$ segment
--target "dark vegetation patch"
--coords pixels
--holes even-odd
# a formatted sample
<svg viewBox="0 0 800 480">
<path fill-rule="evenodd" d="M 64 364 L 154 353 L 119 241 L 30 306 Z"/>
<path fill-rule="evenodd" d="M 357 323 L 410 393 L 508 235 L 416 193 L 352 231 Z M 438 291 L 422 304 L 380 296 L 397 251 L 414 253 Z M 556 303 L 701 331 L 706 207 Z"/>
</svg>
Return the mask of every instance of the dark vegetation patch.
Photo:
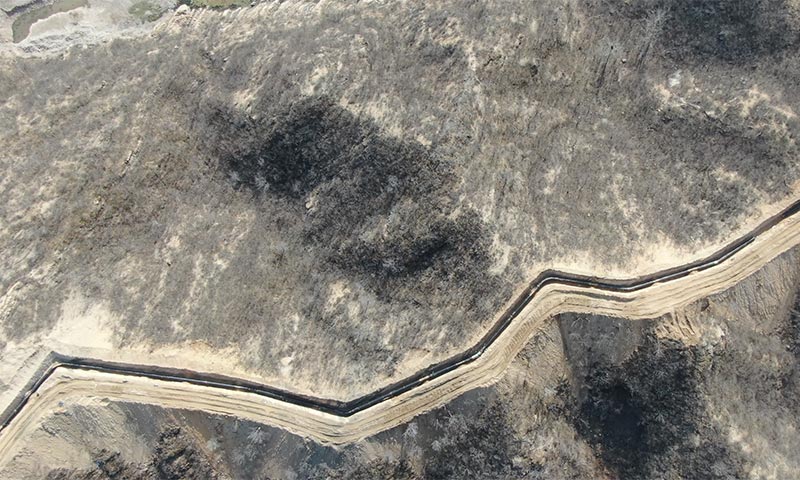
<svg viewBox="0 0 800 480">
<path fill-rule="evenodd" d="M 796 169 L 792 162 L 797 151 L 791 136 L 754 128 L 734 113 L 716 117 L 696 107 L 674 108 L 660 106 L 658 100 L 652 98 L 636 108 L 628 121 L 638 126 L 633 132 L 644 147 L 643 158 L 654 167 L 649 174 L 665 179 L 662 183 L 668 187 L 654 190 L 652 195 L 642 198 L 642 202 L 651 212 L 652 218 L 659 218 L 659 230 L 681 243 L 691 244 L 698 234 L 705 238 L 712 238 L 735 226 L 741 214 L 751 208 L 754 188 L 765 193 L 770 198 L 781 198 L 789 193 L 787 176 L 791 177 Z M 658 212 L 666 208 L 673 210 L 675 214 L 658 217 Z M 723 172 L 736 174 L 726 178 Z"/>
<path fill-rule="evenodd" d="M 376 479 L 397 480 L 407 480 L 418 479 L 419 477 L 415 475 L 410 465 L 405 459 L 395 461 L 389 460 L 380 460 L 369 462 L 356 463 L 355 466 L 351 465 L 347 468 L 336 470 L 325 469 L 325 473 L 318 477 L 312 477 L 327 480 L 372 480 Z"/>
<path fill-rule="evenodd" d="M 298 479 L 308 479 L 311 471 L 324 464 L 338 467 L 342 460 L 341 450 L 320 445 L 309 439 L 298 436 L 279 428 L 234 417 L 209 414 L 201 411 L 167 410 L 157 407 L 143 405 L 123 404 L 123 408 L 132 434 L 152 445 L 153 451 L 184 446 L 183 442 L 166 442 L 166 448 L 157 440 L 172 429 L 180 427 L 181 435 L 198 439 L 194 442 L 185 442 L 196 450 L 194 454 L 206 459 L 202 462 L 212 466 L 220 478 L 265 480 L 270 479 L 291 478 L 290 473 L 275 476 L 276 464 L 284 472 L 294 471 Z M 265 475 L 265 470 L 272 474 Z"/>
<path fill-rule="evenodd" d="M 242 148 L 220 154 L 223 167 L 234 186 L 251 192 L 257 202 L 267 197 L 286 201 L 293 205 L 306 242 L 324 250 L 324 261 L 346 273 L 356 275 L 386 300 L 399 299 L 408 300 L 431 288 L 468 287 L 472 297 L 489 294 L 497 287 L 497 281 L 486 273 L 491 263 L 488 235 L 485 225 L 474 210 L 460 208 L 452 197 L 455 178 L 452 163 L 439 157 L 433 149 L 386 135 L 372 122 L 358 117 L 325 98 L 314 97 L 297 102 L 264 123 L 242 122 L 240 129 L 250 141 Z"/>
<path fill-rule="evenodd" d="M 637 352 L 627 364 L 629 371 L 622 367 L 618 369 L 593 365 L 585 380 L 586 396 L 580 406 L 580 415 L 577 425 L 580 432 L 592 443 L 601 447 L 604 458 L 625 474 L 644 473 L 647 457 L 665 452 L 666 448 L 679 442 L 681 437 L 694 432 L 692 416 L 699 406 L 689 367 L 692 362 L 690 350 L 668 349 L 660 364 L 663 368 L 659 370 L 659 383 L 643 376 L 634 361 L 647 354 L 643 351 Z"/>
<path fill-rule="evenodd" d="M 47 480 L 99 480 L 103 479 L 120 480 L 167 480 L 206 479 L 211 480 L 219 478 L 219 473 L 214 470 L 209 459 L 180 428 L 171 426 L 162 429 L 152 455 L 152 461 L 146 464 L 140 465 L 124 461 L 124 453 L 102 450 L 94 455 L 95 468 L 88 470 L 78 470 L 60 469 L 49 472 Z"/>
<path fill-rule="evenodd" d="M 574 423 L 578 431 L 597 451 L 600 458 L 623 478 L 656 478 L 668 470 L 681 478 L 742 478 L 741 463 L 728 448 L 724 436 L 711 425 L 700 392 L 699 369 L 704 353 L 695 347 L 688 347 L 677 342 L 660 340 L 648 334 L 642 345 L 629 359 L 620 365 L 597 363 L 591 366 L 580 386 L 581 394 L 574 410 Z"/>
<path fill-rule="evenodd" d="M 454 417 L 441 428 L 432 453 L 427 459 L 424 470 L 424 478 L 435 479 L 468 478 L 495 478 L 508 476 L 516 470 L 512 461 L 517 447 L 513 429 L 508 420 L 504 405 L 498 401 L 487 403 L 476 415 Z"/>
<path fill-rule="evenodd" d="M 638 118 L 646 122 L 648 138 L 664 152 L 670 152 L 678 169 L 690 169 L 695 176 L 703 176 L 718 167 L 733 171 L 749 180 L 754 185 L 775 194 L 786 192 L 785 175 L 792 169 L 791 160 L 796 149 L 790 136 L 781 136 L 753 128 L 735 114 L 728 114 L 718 117 L 713 114 L 698 108 L 654 108 L 649 102 L 645 102 Z M 706 188 L 708 197 L 718 194 L 711 188 Z M 736 205 L 735 199 L 731 198 L 731 204 Z"/>
<path fill-rule="evenodd" d="M 380 294 L 390 295 L 394 288 L 412 279 L 423 284 L 432 286 L 441 281 L 446 285 L 469 284 L 475 279 L 474 274 L 487 270 L 490 266 L 487 241 L 482 222 L 474 212 L 470 211 L 455 218 L 429 216 L 418 207 L 414 206 L 402 212 L 402 218 L 387 228 L 387 236 L 369 240 L 358 238 L 344 244 L 333 257 L 334 262 L 344 269 L 354 271 L 374 280 Z M 484 293 L 490 293 L 488 282 Z"/>
<path fill-rule="evenodd" d="M 780 362 L 781 368 L 778 372 L 759 373 L 762 380 L 772 392 L 766 392 L 757 398 L 770 398 L 776 392 L 780 392 L 782 403 L 796 416 L 800 415 L 800 288 L 795 292 L 793 301 L 789 308 L 788 317 L 779 332 L 780 345 L 785 348 L 793 360 Z"/>
<path fill-rule="evenodd" d="M 171 427 L 165 429 L 160 435 L 153 456 L 153 463 L 159 478 L 168 479 L 199 478 L 213 479 L 218 477 L 209 460 L 178 427 Z"/>
<path fill-rule="evenodd" d="M 788 350 L 793 353 L 796 359 L 800 362 L 800 290 L 798 290 L 789 312 L 789 316 L 785 330 L 782 334 Z"/>
<path fill-rule="evenodd" d="M 664 38 L 673 50 L 675 56 L 679 58 L 688 51 L 701 59 L 716 58 L 730 62 L 741 63 L 758 56 L 775 54 L 795 44 L 798 38 L 798 31 L 789 16 L 790 10 L 785 0 L 707 0 L 695 2 L 687 2 L 679 0 L 670 0 L 665 6 L 668 13 L 665 22 Z"/>
<path fill-rule="evenodd" d="M 50 471 L 47 476 L 47 480 L 141 480 L 159 478 L 153 476 L 154 472 L 146 467 L 125 462 L 119 452 L 111 452 L 107 450 L 102 450 L 95 455 L 94 461 L 95 467 L 90 470 L 79 470 L 63 468 Z"/>
<path fill-rule="evenodd" d="M 677 61 L 700 61 L 717 60 L 737 64 L 745 63 L 762 56 L 776 54 L 796 45 L 800 37 L 797 22 L 786 0 L 706 0 L 698 1 L 666 0 L 649 0 L 634 2 L 615 0 L 603 0 L 593 6 L 608 15 L 621 15 L 631 21 L 652 21 L 654 27 L 659 28 L 660 43 L 666 54 Z"/>
<path fill-rule="evenodd" d="M 376 126 L 359 118 L 325 98 L 311 98 L 299 101 L 269 121 L 263 141 L 256 144 L 248 151 L 232 155 L 225 160 L 235 185 L 248 187 L 256 194 L 274 192 L 294 198 L 302 198 L 318 186 L 336 179 L 363 182 L 355 186 L 364 192 L 386 197 L 387 201 L 409 189 L 424 193 L 441 186 L 442 180 L 436 173 L 437 163 L 427 150 L 418 144 L 401 142 L 380 134 Z M 363 178 L 347 179 L 350 173 L 360 173 Z M 395 180 L 389 183 L 390 176 Z"/>
</svg>

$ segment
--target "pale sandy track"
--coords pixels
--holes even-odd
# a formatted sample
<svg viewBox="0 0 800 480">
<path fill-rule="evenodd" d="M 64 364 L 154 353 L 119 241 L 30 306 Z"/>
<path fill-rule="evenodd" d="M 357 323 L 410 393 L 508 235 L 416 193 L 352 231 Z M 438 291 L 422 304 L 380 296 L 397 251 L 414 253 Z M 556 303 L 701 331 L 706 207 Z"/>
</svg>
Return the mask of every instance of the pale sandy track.
<svg viewBox="0 0 800 480">
<path fill-rule="evenodd" d="M 800 243 L 800 214 L 794 213 L 771 225 L 740 249 L 683 277 L 653 284 L 639 290 L 624 292 L 553 283 L 542 286 L 535 295 L 480 355 L 446 373 L 430 378 L 409 390 L 386 399 L 348 416 L 337 415 L 248 392 L 227 388 L 199 385 L 183 381 L 161 380 L 132 375 L 61 366 L 55 367 L 45 381 L 36 387 L 30 398 L 16 413 L 0 435 L 0 466 L 13 457 L 18 440 L 37 428 L 44 417 L 54 411 L 62 401 L 112 400 L 125 401 L 229 415 L 277 426 L 325 444 L 340 445 L 350 443 L 406 422 L 416 415 L 448 402 L 466 391 L 491 383 L 499 378 L 526 343 L 548 319 L 560 313 L 581 312 L 607 315 L 635 320 L 657 317 L 692 302 L 727 289 L 758 270 L 774 258 Z"/>
</svg>

